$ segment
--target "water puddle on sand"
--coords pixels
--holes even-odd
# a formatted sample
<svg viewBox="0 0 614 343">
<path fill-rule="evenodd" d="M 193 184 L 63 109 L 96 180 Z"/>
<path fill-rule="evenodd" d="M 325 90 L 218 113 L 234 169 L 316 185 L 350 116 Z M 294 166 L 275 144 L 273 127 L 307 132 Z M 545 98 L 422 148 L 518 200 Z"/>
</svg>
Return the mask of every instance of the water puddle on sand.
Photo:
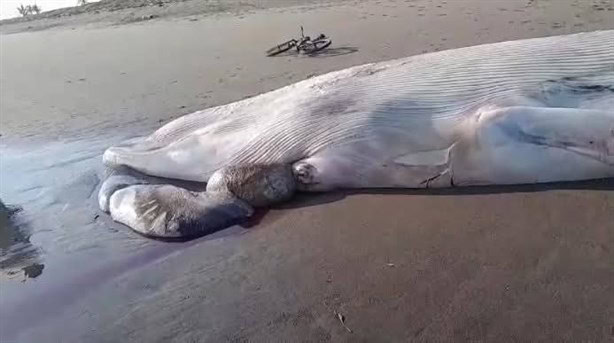
<svg viewBox="0 0 614 343">
<path fill-rule="evenodd" d="M 0 214 L 0 315 L 3 319 L 0 323 L 1 340 L 17 336 L 22 331 L 55 314 L 93 289 L 121 274 L 160 259 L 184 247 L 186 243 L 171 244 L 147 239 L 116 223 L 98 209 L 97 194 L 104 171 L 101 159 L 102 153 L 109 146 L 135 136 L 132 132 L 114 132 L 109 134 L 68 140 L 55 140 L 32 142 L 8 141 L 4 138 L 0 143 L 0 198 L 3 204 Z"/>
<path fill-rule="evenodd" d="M 107 251 L 120 254 L 122 249 L 135 249 L 134 245 L 143 246 L 142 240 L 127 239 L 119 232 L 118 227 L 107 222 L 96 206 L 96 193 L 102 177 L 103 169 L 100 157 L 106 146 L 116 141 L 115 137 L 108 136 L 94 139 L 66 141 L 44 141 L 27 144 L 15 142 L 0 146 L 1 161 L 0 166 L 0 198 L 3 202 L 2 225 L 0 233 L 0 273 L 3 283 L 8 280 L 19 279 L 23 282 L 39 277 L 45 273 L 45 260 L 58 256 L 79 254 L 81 252 L 103 248 Z M 120 242 L 107 244 L 115 240 Z"/>
</svg>

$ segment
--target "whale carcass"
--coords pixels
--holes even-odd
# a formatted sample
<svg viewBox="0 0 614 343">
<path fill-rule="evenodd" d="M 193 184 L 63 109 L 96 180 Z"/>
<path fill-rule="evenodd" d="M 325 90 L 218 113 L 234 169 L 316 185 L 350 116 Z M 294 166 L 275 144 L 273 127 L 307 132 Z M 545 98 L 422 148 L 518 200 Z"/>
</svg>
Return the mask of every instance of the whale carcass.
<svg viewBox="0 0 614 343">
<path fill-rule="evenodd" d="M 420 188 L 477 185 L 534 183 L 614 177 L 614 31 L 596 31 L 587 33 L 495 43 L 432 53 L 389 61 L 362 65 L 318 76 L 244 100 L 192 113 L 172 121 L 145 138 L 109 148 L 102 157 L 109 171 L 99 194 L 99 206 L 114 219 L 149 237 L 182 238 L 203 235 L 248 218 L 256 208 L 288 200 L 297 191 L 327 191 L 340 188 Z M 203 186 L 197 190 L 184 188 L 168 180 L 194 181 Z"/>
</svg>

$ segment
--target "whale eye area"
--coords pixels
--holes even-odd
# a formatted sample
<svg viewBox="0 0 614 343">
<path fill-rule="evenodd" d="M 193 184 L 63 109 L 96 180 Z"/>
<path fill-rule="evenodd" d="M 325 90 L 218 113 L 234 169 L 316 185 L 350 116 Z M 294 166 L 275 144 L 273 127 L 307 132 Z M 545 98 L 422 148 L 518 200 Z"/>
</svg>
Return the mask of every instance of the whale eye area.
<svg viewBox="0 0 614 343">
<path fill-rule="evenodd" d="M 313 165 L 303 162 L 298 162 L 293 167 L 293 173 L 296 180 L 298 182 L 306 185 L 315 183 L 315 177 L 317 170 Z"/>
</svg>

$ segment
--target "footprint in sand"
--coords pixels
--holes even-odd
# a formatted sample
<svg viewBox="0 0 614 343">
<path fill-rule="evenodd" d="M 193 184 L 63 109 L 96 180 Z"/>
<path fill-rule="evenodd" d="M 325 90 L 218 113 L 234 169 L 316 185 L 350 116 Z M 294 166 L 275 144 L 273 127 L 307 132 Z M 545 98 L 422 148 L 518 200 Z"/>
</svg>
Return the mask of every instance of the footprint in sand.
<svg viewBox="0 0 614 343">
<path fill-rule="evenodd" d="M 555 22 L 551 24 L 551 28 L 555 29 L 559 29 L 564 27 L 566 25 L 563 23 Z"/>
</svg>

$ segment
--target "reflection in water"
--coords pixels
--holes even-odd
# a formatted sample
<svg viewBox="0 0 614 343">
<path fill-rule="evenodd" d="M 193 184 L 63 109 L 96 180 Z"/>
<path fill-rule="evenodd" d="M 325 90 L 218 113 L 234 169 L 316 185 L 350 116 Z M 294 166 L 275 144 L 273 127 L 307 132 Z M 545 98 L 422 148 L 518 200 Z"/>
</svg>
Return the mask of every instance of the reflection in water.
<svg viewBox="0 0 614 343">
<path fill-rule="evenodd" d="M 104 171 L 101 160 L 104 148 L 136 136 L 132 127 L 91 135 L 73 135 L 69 138 L 46 139 L 42 138 L 25 140 L 0 138 L 0 199 L 2 199 L 0 225 L 0 279 L 4 300 L 25 294 L 26 288 L 37 287 L 68 279 L 86 270 L 122 260 L 136 251 L 153 244 L 112 221 L 110 217 L 102 215 L 98 208 L 96 196 Z M 34 277 L 37 282 L 12 282 L 32 280 Z M 151 130 L 146 126 L 137 129 Z M 18 212 L 11 206 L 19 206 Z"/>
<path fill-rule="evenodd" d="M 0 200 L 0 279 L 15 279 L 23 281 L 29 278 L 35 278 L 42 274 L 45 265 L 38 263 L 38 250 L 30 243 L 28 235 L 17 226 L 17 219 L 19 208 L 7 206 Z"/>
</svg>

